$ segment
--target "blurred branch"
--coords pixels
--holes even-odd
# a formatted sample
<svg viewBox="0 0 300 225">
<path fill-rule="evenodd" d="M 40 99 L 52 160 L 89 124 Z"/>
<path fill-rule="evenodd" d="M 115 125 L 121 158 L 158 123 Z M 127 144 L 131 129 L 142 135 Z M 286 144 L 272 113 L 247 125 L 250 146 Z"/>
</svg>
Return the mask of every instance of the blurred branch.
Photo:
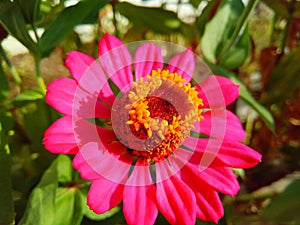
<svg viewBox="0 0 300 225">
<path fill-rule="evenodd" d="M 293 17 L 293 12 L 294 14 L 295 8 L 296 0 L 292 0 L 289 4 L 288 9 L 289 15 L 286 21 L 286 25 L 285 27 L 283 36 L 281 44 L 278 50 L 278 53 L 280 53 L 284 52 L 285 47 L 287 43 L 290 29 L 291 22 Z"/>
<path fill-rule="evenodd" d="M 118 25 L 117 23 L 116 14 L 116 10 L 115 6 L 118 2 L 118 0 L 111 0 L 111 2 L 110 2 L 112 6 L 113 14 L 113 22 L 115 29 L 115 36 L 118 37 L 119 37 Z"/>
</svg>

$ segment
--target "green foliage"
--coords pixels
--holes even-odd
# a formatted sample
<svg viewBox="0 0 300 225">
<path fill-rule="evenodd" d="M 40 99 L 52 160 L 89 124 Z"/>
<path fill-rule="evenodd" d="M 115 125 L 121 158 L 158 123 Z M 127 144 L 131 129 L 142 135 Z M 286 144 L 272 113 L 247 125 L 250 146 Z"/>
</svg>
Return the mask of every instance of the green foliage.
<svg viewBox="0 0 300 225">
<path fill-rule="evenodd" d="M 300 81 L 299 77 L 300 71 L 300 45 L 299 47 L 290 52 L 289 54 L 284 56 L 275 67 L 272 71 L 270 78 L 267 84 L 267 91 L 273 94 L 265 101 L 272 102 L 278 102 L 282 103 L 286 98 L 291 97 L 296 89 L 300 87 Z M 290 90 L 284 92 L 281 90 Z"/>
<path fill-rule="evenodd" d="M 170 34 L 175 32 L 179 32 L 184 23 L 178 18 L 176 13 L 169 11 L 165 10 L 162 8 L 146 7 L 136 6 L 131 4 L 127 2 L 121 2 L 116 5 L 116 10 L 123 15 L 129 19 L 133 24 L 135 29 L 140 29 L 144 30 L 150 29 L 157 33 L 164 34 Z"/>
<path fill-rule="evenodd" d="M 47 170 L 46 170 L 39 183 L 34 189 L 31 194 L 28 203 L 25 213 L 19 224 L 22 225 L 29 225 L 33 224 L 38 225 L 73 225 L 80 224 L 84 216 L 94 220 L 104 220 L 116 214 L 120 210 L 119 206 L 103 214 L 97 215 L 89 209 L 86 203 L 87 193 L 86 186 L 87 182 L 83 183 L 77 178 L 73 171 L 71 161 L 69 157 L 64 155 L 59 155 Z"/>
<path fill-rule="evenodd" d="M 262 215 L 265 218 L 270 220 L 277 221 L 282 223 L 287 222 L 291 222 L 294 224 L 299 224 L 300 220 L 299 207 L 300 209 L 300 197 L 299 193 L 300 187 L 300 179 L 296 180 L 294 180 L 285 190 L 283 193 L 277 196 L 272 199 L 270 204 L 263 210 Z"/>
<path fill-rule="evenodd" d="M 203 36 L 201 40 L 201 49 L 205 58 L 212 63 L 219 63 L 223 66 L 230 69 L 239 67 L 244 63 L 249 54 L 250 42 L 248 31 L 246 26 L 238 37 L 235 43 L 231 47 L 227 53 L 223 56 L 224 60 L 218 61 L 218 60 L 223 49 L 227 44 L 232 36 L 236 26 L 236 22 L 239 20 L 240 16 L 244 9 L 243 3 L 239 0 L 234 0 L 232 1 L 222 1 L 213 19 L 206 24 L 205 29 Z"/>
<path fill-rule="evenodd" d="M 0 178 L 1 176 L 0 183 L 0 224 L 14 224 L 14 206 L 12 188 L 12 180 L 10 170 L 11 172 L 11 162 L 10 149 L 8 144 L 7 131 L 8 127 L 2 127 L 8 123 L 11 118 L 6 115 L 3 115 L 3 112 L 0 111 L 1 116 L 0 123 Z"/>
<path fill-rule="evenodd" d="M 108 3 L 108 0 L 97 1 L 91 0 L 86 0 L 80 2 L 73 6 L 71 6 L 63 10 L 59 15 L 46 29 L 42 36 L 38 45 L 41 52 L 42 56 L 48 56 L 55 46 L 57 46 L 60 42 L 71 29 L 85 19 L 93 10 L 98 9 L 98 10 Z"/>
</svg>

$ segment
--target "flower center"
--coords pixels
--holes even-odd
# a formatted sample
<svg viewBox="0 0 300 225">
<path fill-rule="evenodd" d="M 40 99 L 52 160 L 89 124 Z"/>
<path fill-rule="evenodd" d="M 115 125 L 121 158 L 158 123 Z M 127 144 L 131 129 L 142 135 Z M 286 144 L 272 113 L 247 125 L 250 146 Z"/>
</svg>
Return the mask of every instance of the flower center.
<svg viewBox="0 0 300 225">
<path fill-rule="evenodd" d="M 158 162 L 163 160 L 173 153 L 190 134 L 190 129 L 194 127 L 193 124 L 203 118 L 201 106 L 203 105 L 202 100 L 198 98 L 198 93 L 194 87 L 189 83 L 179 75 L 175 73 L 171 73 L 167 70 L 162 70 L 158 69 L 157 71 L 152 71 L 151 75 L 139 79 L 139 81 L 133 83 L 133 87 L 123 96 L 117 100 L 118 102 L 114 104 L 112 116 L 113 123 L 115 123 L 115 132 L 119 140 L 128 147 L 127 150 L 145 164 Z"/>
</svg>

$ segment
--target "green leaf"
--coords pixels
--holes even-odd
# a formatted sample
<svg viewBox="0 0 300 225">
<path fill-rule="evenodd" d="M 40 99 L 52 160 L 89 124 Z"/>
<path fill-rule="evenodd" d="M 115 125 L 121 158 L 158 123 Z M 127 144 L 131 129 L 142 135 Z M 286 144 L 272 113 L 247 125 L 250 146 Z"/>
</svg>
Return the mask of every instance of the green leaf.
<svg viewBox="0 0 300 225">
<path fill-rule="evenodd" d="M 299 193 L 300 187 L 300 179 L 293 181 L 282 193 L 272 199 L 270 204 L 265 207 L 262 213 L 262 217 L 271 220 L 278 222 L 295 222 L 292 224 L 299 224 L 300 220 L 300 216 L 299 212 L 300 206 L 300 197 Z"/>
<path fill-rule="evenodd" d="M 212 0 L 210 1 L 209 1 L 203 10 L 200 15 L 196 20 L 196 23 L 199 31 L 201 35 L 203 35 L 205 27 L 205 26 L 209 20 L 210 17 L 212 12 L 216 6 L 220 1 L 221 0 Z"/>
<path fill-rule="evenodd" d="M 44 173 L 41 180 L 37 186 L 33 190 L 30 196 L 24 215 L 19 224 L 22 225 L 50 225 L 54 224 L 55 208 L 55 204 L 56 192 L 58 185 L 57 161 L 57 160 L 55 160 L 48 169 Z"/>
<path fill-rule="evenodd" d="M 189 1 L 192 6 L 196 9 L 198 9 L 199 5 L 202 1 L 203 0 L 191 0 Z"/>
<path fill-rule="evenodd" d="M 279 0 L 263 0 L 264 3 L 269 7 L 277 14 L 283 17 L 288 18 L 290 13 L 285 1 Z"/>
<path fill-rule="evenodd" d="M 269 99 L 267 99 L 268 103 L 277 102 L 282 103 L 285 99 L 294 95 L 296 89 L 299 88 L 300 84 L 299 73 L 300 75 L 300 46 L 299 46 L 288 54 L 281 58 L 279 62 L 276 66 L 272 71 L 270 77 L 268 81 L 266 90 L 268 94 Z"/>
<path fill-rule="evenodd" d="M 243 3 L 239 0 L 233 0 L 231 1 L 223 0 L 219 7 L 217 12 L 211 21 L 206 24 L 204 34 L 201 40 L 201 49 L 205 58 L 212 63 L 216 63 L 219 54 L 221 50 L 225 45 L 230 38 L 234 30 L 236 23 L 244 9 Z"/>
<path fill-rule="evenodd" d="M 242 65 L 243 65 L 246 60 L 247 59 L 250 52 L 251 42 L 250 43 L 250 38 L 248 30 L 248 25 L 244 30 L 242 34 L 237 38 L 236 42 L 224 56 L 224 60 L 219 64 L 229 69 L 232 69 L 237 68 Z"/>
<path fill-rule="evenodd" d="M 131 4 L 127 2 L 121 2 L 116 5 L 116 10 L 120 13 L 126 17 L 133 23 L 134 27 L 138 29 L 141 28 L 147 29 L 151 29 L 155 32 L 163 34 L 170 34 L 175 32 L 180 31 L 181 25 L 183 24 L 181 20 L 177 17 L 176 13 L 169 11 L 164 10 L 163 8 L 151 7 L 146 7 L 136 6 Z"/>
<path fill-rule="evenodd" d="M 80 192 L 81 202 L 82 206 L 84 211 L 83 211 L 85 216 L 90 219 L 98 221 L 105 220 L 113 216 L 118 213 L 121 209 L 120 206 L 116 206 L 116 207 L 102 214 L 97 214 L 92 211 L 87 204 L 87 190 L 83 190 Z"/>
<path fill-rule="evenodd" d="M 35 24 L 37 20 L 40 15 L 40 8 L 41 0 L 15 0 L 15 1 L 19 6 L 22 12 L 25 19 L 26 23 L 31 24 Z"/>
<path fill-rule="evenodd" d="M 83 208 L 82 208 L 80 192 L 77 188 L 60 188 L 57 190 L 57 194 L 55 202 L 55 216 L 53 225 L 78 225 L 81 223 L 83 216 Z"/>
<path fill-rule="evenodd" d="M 3 69 L 2 64 L 0 59 L 0 105 L 2 105 L 2 104 L 7 97 L 9 93 L 9 84 Z"/>
<path fill-rule="evenodd" d="M 75 5 L 65 8 L 51 24 L 46 29 L 39 41 L 39 47 L 44 57 L 49 55 L 53 49 L 57 46 L 70 30 L 76 25 L 80 24 L 90 13 L 96 9 L 100 9 L 108 3 L 108 0 L 97 1 L 93 0 L 84 0 L 86 1 L 81 1 Z"/>
<path fill-rule="evenodd" d="M 240 94 L 239 97 L 243 100 L 257 112 L 261 118 L 263 120 L 270 130 L 274 132 L 275 126 L 274 119 L 272 115 L 266 108 L 256 101 L 248 90 L 246 86 L 239 80 L 235 74 L 217 65 L 215 65 L 208 63 L 209 66 L 212 70 L 214 74 L 216 74 L 230 78 L 233 82 L 239 85 L 239 90 Z"/>
<path fill-rule="evenodd" d="M 44 95 L 40 92 L 38 90 L 30 89 L 32 90 L 25 91 L 18 95 L 14 98 L 14 102 L 22 102 L 35 101 L 41 99 L 45 98 L 44 97 Z"/>
<path fill-rule="evenodd" d="M 9 33 L 29 49 L 30 52 L 37 56 L 39 55 L 39 52 L 37 44 L 35 43 L 29 35 L 28 30 L 26 26 L 26 22 L 21 10 L 19 6 L 16 2 L 6 1 L 0 1 L 0 21 L 3 25 L 9 32 Z"/>
<path fill-rule="evenodd" d="M 2 127 L 2 123 L 0 120 L 0 178 L 1 176 L 0 183 L 0 203 L 1 201 L 0 208 L 0 224 L 8 224 L 6 225 L 14 224 L 14 207 L 13 202 L 12 187 L 11 168 L 11 164 L 9 148 L 7 141 L 7 138 L 3 128 Z"/>
<path fill-rule="evenodd" d="M 57 162 L 58 178 L 58 182 L 67 183 L 72 181 L 73 173 L 72 163 L 70 158 L 68 156 L 64 155 L 59 155 L 57 158 Z"/>
</svg>

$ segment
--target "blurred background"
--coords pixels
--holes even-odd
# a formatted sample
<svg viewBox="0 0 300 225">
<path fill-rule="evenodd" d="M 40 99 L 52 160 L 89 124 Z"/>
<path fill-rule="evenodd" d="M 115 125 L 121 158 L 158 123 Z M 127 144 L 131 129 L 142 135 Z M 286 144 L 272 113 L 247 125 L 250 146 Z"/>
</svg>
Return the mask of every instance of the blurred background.
<svg viewBox="0 0 300 225">
<path fill-rule="evenodd" d="M 121 205 L 102 215 L 97 215 L 90 211 L 86 205 L 86 198 L 89 182 L 80 179 L 79 174 L 72 169 L 70 156 L 55 156 L 46 151 L 42 144 L 43 133 L 48 126 L 60 116 L 44 102 L 45 88 L 48 83 L 60 77 L 71 77 L 64 63 L 67 51 L 76 50 L 97 57 L 97 41 L 107 32 L 119 37 L 124 43 L 143 40 L 162 40 L 189 47 L 207 63 L 213 73 L 228 77 L 240 86 L 240 98 L 228 108 L 238 115 L 247 133 L 245 143 L 263 154 L 263 161 L 253 169 L 235 171 L 241 186 L 239 194 L 235 197 L 221 196 L 225 210 L 225 214 L 218 224 L 227 225 L 237 224 L 266 225 L 300 225 L 300 44 L 300 0 L 294 0 L 147 0 L 124 1 L 112 0 L 0 0 L 0 178 L 0 224 L 68 225 L 79 224 L 125 224 Z M 163 217 L 159 215 L 156 224 L 167 224 Z M 210 224 L 198 220 L 196 224 Z"/>
</svg>

